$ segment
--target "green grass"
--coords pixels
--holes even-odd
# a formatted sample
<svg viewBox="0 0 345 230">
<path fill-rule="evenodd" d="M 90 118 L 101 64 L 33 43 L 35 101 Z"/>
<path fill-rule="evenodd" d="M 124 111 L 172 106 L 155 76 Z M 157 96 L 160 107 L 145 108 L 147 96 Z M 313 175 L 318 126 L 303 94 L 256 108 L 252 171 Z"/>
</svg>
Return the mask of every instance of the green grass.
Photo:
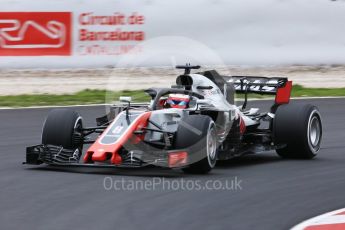
<svg viewBox="0 0 345 230">
<path fill-rule="evenodd" d="M 136 91 L 128 91 L 114 92 L 103 90 L 85 90 L 72 94 L 57 95 L 47 94 L 26 95 L 4 96 L 0 96 L 0 107 L 18 107 L 39 106 L 62 105 L 92 104 L 101 104 L 105 103 L 107 97 L 111 103 L 111 98 L 113 98 L 113 101 L 117 101 L 120 96 L 132 96 L 133 101 L 145 101 L 149 100 L 149 96 L 147 96 L 144 92 L 140 90 Z"/>
<path fill-rule="evenodd" d="M 113 101 L 117 101 L 120 96 L 131 96 L 133 99 L 133 101 L 140 102 L 147 101 L 149 100 L 149 96 L 145 94 L 142 90 L 130 91 L 113 92 L 104 90 L 84 90 L 74 94 L 56 95 L 45 94 L 35 95 L 26 95 L 4 96 L 0 96 L 0 107 L 18 107 L 39 106 L 62 105 L 90 104 L 101 104 L 105 103 L 106 97 L 107 94 L 107 102 L 112 101 L 109 99 L 113 98 Z M 292 97 L 305 97 L 328 96 L 345 96 L 345 88 L 305 88 L 299 85 L 294 85 L 292 92 Z M 268 96 L 263 95 L 251 94 L 248 98 L 267 98 Z M 237 95 L 238 98 L 244 97 L 241 95 Z"/>
<path fill-rule="evenodd" d="M 305 88 L 302 86 L 298 85 L 294 85 L 293 88 L 292 93 L 292 97 L 317 97 L 336 96 L 345 96 L 345 88 Z"/>
</svg>

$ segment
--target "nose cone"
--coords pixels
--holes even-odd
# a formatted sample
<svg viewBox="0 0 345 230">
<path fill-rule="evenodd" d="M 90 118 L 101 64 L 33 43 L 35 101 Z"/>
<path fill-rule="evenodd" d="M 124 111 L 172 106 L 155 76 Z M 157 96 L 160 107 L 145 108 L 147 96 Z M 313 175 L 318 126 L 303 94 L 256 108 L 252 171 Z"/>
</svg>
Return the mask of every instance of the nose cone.
<svg viewBox="0 0 345 230">
<path fill-rule="evenodd" d="M 118 152 L 122 149 L 125 143 L 132 140 L 133 143 L 136 143 L 138 138 L 134 133 L 134 132 L 139 130 L 147 126 L 148 120 L 150 118 L 151 112 L 144 112 L 136 115 L 135 119 L 129 122 L 124 112 L 123 112 L 116 117 L 116 118 L 109 126 L 97 139 L 90 147 L 87 152 L 84 158 L 84 163 L 103 162 L 109 160 L 113 164 L 118 165 L 122 163 L 122 159 Z"/>
</svg>

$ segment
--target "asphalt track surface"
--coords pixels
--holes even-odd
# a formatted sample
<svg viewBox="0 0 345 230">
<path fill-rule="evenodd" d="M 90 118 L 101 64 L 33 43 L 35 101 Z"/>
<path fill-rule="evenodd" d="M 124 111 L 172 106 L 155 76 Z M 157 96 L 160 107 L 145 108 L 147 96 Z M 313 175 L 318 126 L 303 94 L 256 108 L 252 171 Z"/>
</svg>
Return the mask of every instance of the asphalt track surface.
<svg viewBox="0 0 345 230">
<path fill-rule="evenodd" d="M 324 133 L 322 147 L 318 157 L 313 160 L 282 160 L 273 152 L 247 156 L 239 159 L 221 163 L 208 175 L 199 176 L 193 175 L 185 175 L 179 171 L 173 171 L 156 168 L 134 170 L 94 169 L 60 169 L 44 166 L 29 166 L 20 164 L 24 159 L 26 146 L 39 143 L 42 123 L 49 109 L 0 110 L 1 131 L 0 136 L 0 229 L 91 229 L 166 229 L 258 229 L 268 230 L 287 229 L 304 220 L 322 213 L 345 207 L 345 152 L 345 99 L 318 99 L 298 101 L 297 103 L 311 102 L 319 106 L 323 117 Z M 209 180 L 231 181 L 236 179 L 241 181 L 240 190 L 210 190 L 192 191 L 168 189 L 159 186 L 154 190 L 147 191 L 140 189 L 129 191 L 125 190 L 105 189 L 103 184 L 106 177 L 110 177 L 112 181 L 151 181 L 155 178 L 163 178 L 170 182 L 183 179 L 203 183 Z M 95 117 L 104 113 L 104 107 L 76 107 L 89 125 L 93 125 Z M 253 103 L 263 108 L 268 108 L 269 102 L 262 101 Z"/>
</svg>

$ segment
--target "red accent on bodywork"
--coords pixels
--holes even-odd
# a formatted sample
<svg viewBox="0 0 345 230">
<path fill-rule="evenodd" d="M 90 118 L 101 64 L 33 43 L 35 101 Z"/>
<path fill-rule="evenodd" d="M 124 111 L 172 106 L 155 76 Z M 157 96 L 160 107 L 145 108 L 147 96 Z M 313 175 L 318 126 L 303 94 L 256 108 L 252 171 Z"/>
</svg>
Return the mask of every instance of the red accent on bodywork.
<svg viewBox="0 0 345 230">
<path fill-rule="evenodd" d="M 173 152 L 169 153 L 169 155 L 168 164 L 170 168 L 176 167 L 180 167 L 187 164 L 188 156 L 187 152 L 183 151 L 179 151 L 181 152 Z"/>
<path fill-rule="evenodd" d="M 243 135 L 244 134 L 246 130 L 246 126 L 243 118 L 241 116 L 240 118 L 240 134 Z"/>
<path fill-rule="evenodd" d="M 288 104 L 290 100 L 291 93 L 292 87 L 292 81 L 287 81 L 284 87 L 280 88 L 277 89 L 277 91 L 275 99 L 275 103 L 279 105 L 282 104 Z"/>
<path fill-rule="evenodd" d="M 144 135 L 140 136 L 133 135 L 133 132 L 147 126 L 148 120 L 150 118 L 151 112 L 144 112 L 137 117 L 129 127 L 122 135 L 114 144 L 108 144 L 110 145 L 100 143 L 99 139 L 100 140 L 104 134 L 106 134 L 111 126 L 111 125 L 105 130 L 101 136 L 99 136 L 92 146 L 88 150 L 86 154 L 83 159 L 85 163 L 88 163 L 96 161 L 104 161 L 110 158 L 110 162 L 113 164 L 118 165 L 122 163 L 121 156 L 117 153 L 123 146 L 126 142 L 132 140 L 132 142 L 137 143 L 142 139 Z"/>
</svg>

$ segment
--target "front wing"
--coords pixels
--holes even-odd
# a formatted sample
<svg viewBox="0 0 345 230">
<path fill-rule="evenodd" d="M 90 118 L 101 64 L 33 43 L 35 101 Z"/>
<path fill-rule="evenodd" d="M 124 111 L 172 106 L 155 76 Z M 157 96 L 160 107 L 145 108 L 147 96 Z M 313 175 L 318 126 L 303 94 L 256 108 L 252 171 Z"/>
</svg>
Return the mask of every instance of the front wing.
<svg viewBox="0 0 345 230">
<path fill-rule="evenodd" d="M 108 161 L 93 163 L 79 163 L 80 154 L 78 150 L 72 151 L 74 150 L 65 149 L 61 146 L 47 145 L 43 145 L 39 145 L 31 146 L 26 148 L 26 160 L 23 164 L 38 165 L 45 163 L 49 165 L 60 166 L 76 166 L 87 167 L 110 168 L 134 168 L 143 167 L 151 165 L 162 167 L 175 168 L 179 168 L 184 167 L 188 165 L 188 161 L 186 156 L 188 151 L 183 149 L 177 150 L 163 150 L 146 152 L 138 151 L 129 151 L 127 155 L 122 158 L 121 164 L 112 164 Z M 180 153 L 181 157 L 178 157 Z"/>
</svg>

